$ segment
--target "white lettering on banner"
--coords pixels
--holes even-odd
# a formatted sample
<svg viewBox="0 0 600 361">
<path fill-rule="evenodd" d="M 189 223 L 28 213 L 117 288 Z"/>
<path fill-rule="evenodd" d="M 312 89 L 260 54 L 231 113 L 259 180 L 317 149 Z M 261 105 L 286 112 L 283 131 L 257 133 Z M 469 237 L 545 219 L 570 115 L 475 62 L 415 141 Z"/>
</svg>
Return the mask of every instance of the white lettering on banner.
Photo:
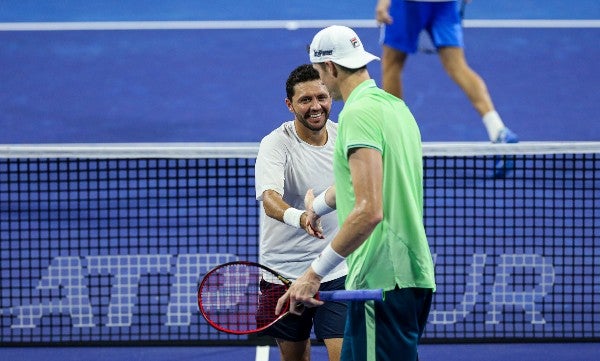
<svg viewBox="0 0 600 361">
<path fill-rule="evenodd" d="M 501 261 L 497 268 L 496 276 L 491 295 L 492 300 L 489 302 L 490 309 L 487 314 L 486 324 L 496 324 L 500 322 L 500 317 L 504 305 L 512 305 L 521 306 L 525 312 L 531 319 L 531 324 L 545 324 L 545 320 L 542 316 L 540 311 L 536 307 L 536 303 L 549 293 L 554 283 L 555 274 L 553 265 L 544 258 L 535 254 L 507 254 L 500 255 Z M 541 281 L 532 290 L 526 291 L 515 291 L 511 286 L 511 271 L 518 268 L 533 268 L 538 270 L 541 276 Z"/>
<path fill-rule="evenodd" d="M 59 314 L 68 315 L 72 318 L 73 327 L 94 327 L 93 318 L 93 314 L 88 292 L 86 279 L 87 273 L 82 266 L 80 257 L 57 257 L 53 259 L 40 280 L 36 288 L 38 291 L 63 289 L 64 298 L 45 300 L 37 304 L 16 306 L 11 308 L 10 313 L 16 316 L 16 321 L 10 326 L 13 328 L 32 328 L 36 327 L 35 321 L 48 314 Z M 8 313 L 4 309 L 2 314 Z"/>
<path fill-rule="evenodd" d="M 472 310 L 476 303 L 477 296 L 480 292 L 481 284 L 483 280 L 483 271 L 487 255 L 485 254 L 474 254 L 470 272 L 467 277 L 467 282 L 462 300 L 456 309 L 448 311 L 431 309 L 430 313 L 429 322 L 433 324 L 453 324 L 463 319 L 472 312 Z M 434 262 L 437 261 L 437 255 L 433 254 Z"/>
<path fill-rule="evenodd" d="M 544 324 L 545 320 L 536 306 L 536 302 L 540 302 L 551 290 L 555 279 L 554 266 L 542 256 L 535 254 L 505 254 L 499 256 L 500 261 L 496 268 L 496 272 L 487 314 L 486 324 L 499 324 L 504 306 L 520 306 L 533 324 Z M 483 272 L 487 254 L 474 254 L 470 272 L 468 274 L 462 301 L 454 310 L 431 310 L 429 322 L 433 324 L 453 324 L 463 319 L 472 312 L 477 300 L 477 296 L 481 293 L 481 285 L 483 281 Z M 536 284 L 520 285 L 520 287 L 530 286 L 532 289 L 516 291 L 513 286 L 515 282 L 510 277 L 516 269 L 526 270 L 524 269 L 538 271 L 540 282 Z M 434 261 L 437 261 L 437 255 L 433 254 Z"/>
<path fill-rule="evenodd" d="M 125 326 L 130 326 L 132 322 L 133 310 L 137 303 L 137 295 L 141 276 L 149 274 L 170 274 L 170 269 L 171 255 L 134 255 L 130 256 L 94 256 L 86 257 L 88 264 L 88 271 L 90 275 L 109 275 L 113 276 L 112 281 L 106 326 L 112 327 Z"/>
<path fill-rule="evenodd" d="M 79 257 L 55 257 L 35 288 L 39 291 L 52 290 L 65 296 L 54 299 L 42 299 L 41 303 L 14 306 L 0 310 L 0 315 L 16 315 L 16 320 L 12 323 L 11 328 L 35 328 L 42 316 L 58 314 L 70 316 L 74 327 L 95 327 L 87 280 L 87 275 L 112 275 L 111 292 L 107 320 L 104 324 L 109 327 L 131 326 L 134 310 L 137 304 L 137 296 L 141 276 L 151 274 L 171 274 L 171 255 L 159 254 L 157 255 L 119 255 Z M 211 269 L 220 264 L 239 259 L 235 254 L 182 254 L 177 256 L 175 282 L 170 288 L 169 300 L 166 325 L 186 326 L 191 323 L 192 313 L 197 312 L 197 288 L 199 279 Z M 83 267 L 82 260 L 87 260 L 87 267 Z M 237 298 L 229 302 L 234 305 L 238 302 Z"/>
<path fill-rule="evenodd" d="M 197 287 L 199 276 L 206 274 L 211 269 L 220 264 L 238 260 L 238 257 L 232 254 L 183 254 L 177 256 L 177 260 L 175 268 L 175 281 L 171 288 L 170 300 L 167 309 L 167 326 L 186 326 L 192 323 L 192 315 L 196 313 L 198 308 L 197 303 Z M 237 299 L 227 301 L 231 304 L 236 304 L 240 301 Z M 193 285 L 193 293 L 190 289 L 190 285 Z"/>
<path fill-rule="evenodd" d="M 174 282 L 170 285 L 157 285 L 170 289 L 164 324 L 168 326 L 189 326 L 197 313 L 197 286 L 202 276 L 215 266 L 239 259 L 235 254 L 203 254 L 111 255 L 82 257 L 62 256 L 54 258 L 43 272 L 36 288 L 38 303 L 16 305 L 9 308 L 0 309 L 0 315 L 13 315 L 12 328 L 36 328 L 43 316 L 60 314 L 71 318 L 73 327 L 96 327 L 90 296 L 88 276 L 111 276 L 110 298 L 107 305 L 94 305 L 107 308 L 106 318 L 99 322 L 108 327 L 127 327 L 132 325 L 137 304 L 141 277 L 149 275 L 171 275 Z M 521 307 L 532 324 L 542 324 L 546 323 L 537 304 L 551 291 L 554 284 L 555 274 L 553 265 L 542 256 L 535 254 L 506 254 L 498 256 L 494 281 L 487 295 L 489 299 L 485 324 L 499 324 L 505 306 Z M 483 292 L 484 268 L 488 258 L 486 254 L 473 254 L 466 278 L 465 290 L 460 301 L 453 310 L 431 309 L 429 323 L 447 325 L 458 323 L 472 312 L 478 299 Z M 240 292 L 230 292 L 227 299 L 220 298 L 219 302 L 235 306 L 248 283 L 254 281 L 247 277 L 233 287 Z M 514 276 L 518 271 L 536 275 L 525 284 L 516 281 Z M 437 255 L 433 256 L 437 265 Z M 210 307 L 209 299 L 206 307 Z"/>
</svg>

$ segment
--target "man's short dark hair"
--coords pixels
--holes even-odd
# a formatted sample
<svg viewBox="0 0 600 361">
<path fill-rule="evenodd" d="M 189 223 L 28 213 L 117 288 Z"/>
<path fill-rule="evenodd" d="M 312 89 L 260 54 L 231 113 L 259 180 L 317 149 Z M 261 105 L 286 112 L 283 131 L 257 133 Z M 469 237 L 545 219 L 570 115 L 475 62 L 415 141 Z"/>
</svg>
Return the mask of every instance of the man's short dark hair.
<svg viewBox="0 0 600 361">
<path fill-rule="evenodd" d="M 286 95 L 289 100 L 291 100 L 295 92 L 294 88 L 296 84 L 320 79 L 318 71 L 313 68 L 312 64 L 303 64 L 294 69 L 290 74 L 286 82 Z"/>
</svg>

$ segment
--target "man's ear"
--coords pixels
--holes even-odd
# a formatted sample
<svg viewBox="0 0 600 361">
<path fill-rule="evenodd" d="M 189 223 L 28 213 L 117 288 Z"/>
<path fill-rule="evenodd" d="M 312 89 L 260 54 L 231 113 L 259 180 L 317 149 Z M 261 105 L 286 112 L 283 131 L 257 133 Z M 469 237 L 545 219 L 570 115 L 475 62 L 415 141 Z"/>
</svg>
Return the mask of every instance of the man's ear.
<svg viewBox="0 0 600 361">
<path fill-rule="evenodd" d="M 292 103 L 290 99 L 286 97 L 285 99 L 285 103 L 287 107 L 290 112 L 295 113 L 293 108 Z"/>
<path fill-rule="evenodd" d="M 338 74 L 338 70 L 336 64 L 330 61 L 325 62 L 325 64 L 327 71 L 329 71 L 334 78 L 337 78 Z"/>
</svg>

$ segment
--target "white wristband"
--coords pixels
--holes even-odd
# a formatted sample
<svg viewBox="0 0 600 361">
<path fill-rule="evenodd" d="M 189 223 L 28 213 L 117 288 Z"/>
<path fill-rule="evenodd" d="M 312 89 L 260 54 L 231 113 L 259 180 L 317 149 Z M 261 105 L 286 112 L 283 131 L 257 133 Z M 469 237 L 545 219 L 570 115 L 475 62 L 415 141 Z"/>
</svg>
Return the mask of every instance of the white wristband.
<svg viewBox="0 0 600 361">
<path fill-rule="evenodd" d="M 332 208 L 326 203 L 325 198 L 326 191 L 324 191 L 316 197 L 313 201 L 313 209 L 315 213 L 319 216 L 322 216 L 331 212 L 335 210 L 336 209 Z"/>
<path fill-rule="evenodd" d="M 323 250 L 319 256 L 312 262 L 311 266 L 314 272 L 321 277 L 323 277 L 330 273 L 332 270 L 345 260 L 345 258 L 337 253 L 331 246 L 329 243 Z"/>
<path fill-rule="evenodd" d="M 303 210 L 295 209 L 297 208 L 290 207 L 284 211 L 283 219 L 284 223 L 285 223 L 296 228 L 301 228 L 300 223 L 301 217 L 304 212 Z"/>
</svg>

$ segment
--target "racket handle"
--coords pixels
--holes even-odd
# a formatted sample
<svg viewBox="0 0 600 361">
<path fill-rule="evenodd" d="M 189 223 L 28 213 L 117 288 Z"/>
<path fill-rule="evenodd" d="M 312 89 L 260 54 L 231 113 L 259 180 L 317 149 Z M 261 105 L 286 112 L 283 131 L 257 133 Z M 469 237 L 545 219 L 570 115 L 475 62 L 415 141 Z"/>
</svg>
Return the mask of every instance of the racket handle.
<svg viewBox="0 0 600 361">
<path fill-rule="evenodd" d="M 365 289 L 361 290 L 348 290 L 326 291 L 322 291 L 318 293 L 318 299 L 325 301 L 369 301 L 367 300 L 383 301 L 384 295 L 382 289 Z"/>
</svg>

